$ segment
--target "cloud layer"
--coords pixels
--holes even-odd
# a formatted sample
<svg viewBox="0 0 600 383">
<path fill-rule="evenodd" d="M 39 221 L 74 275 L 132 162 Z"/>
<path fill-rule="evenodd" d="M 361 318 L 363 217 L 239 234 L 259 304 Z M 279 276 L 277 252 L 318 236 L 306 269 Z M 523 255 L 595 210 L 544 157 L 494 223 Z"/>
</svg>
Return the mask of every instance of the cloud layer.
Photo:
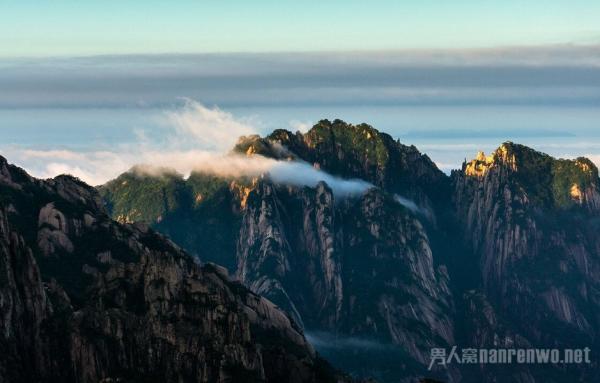
<svg viewBox="0 0 600 383">
<path fill-rule="evenodd" d="M 0 60 L 0 108 L 50 107 L 57 108 L 98 107 L 169 106 L 179 97 L 188 97 L 224 107 L 241 106 L 328 105 L 597 105 L 600 101 L 600 46 L 557 45 L 553 46 L 464 50 L 412 50 L 351 53 L 228 54 L 128 56 L 110 56 L 64 59 Z"/>
</svg>

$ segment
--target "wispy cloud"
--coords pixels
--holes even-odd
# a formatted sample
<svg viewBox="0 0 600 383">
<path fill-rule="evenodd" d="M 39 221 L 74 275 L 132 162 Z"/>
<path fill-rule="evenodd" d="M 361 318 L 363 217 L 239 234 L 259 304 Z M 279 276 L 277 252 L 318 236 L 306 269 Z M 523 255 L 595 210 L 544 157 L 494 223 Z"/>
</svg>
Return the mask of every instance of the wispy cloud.
<svg viewBox="0 0 600 383">
<path fill-rule="evenodd" d="M 338 334 L 323 332 L 307 332 L 306 334 L 307 340 L 319 350 L 343 350 L 347 349 L 364 351 L 365 350 L 384 350 L 393 348 L 394 346 L 390 344 L 386 344 L 374 339 L 362 337 L 342 336 Z"/>
<path fill-rule="evenodd" d="M 250 125 L 233 117 L 230 113 L 223 111 L 217 107 L 209 108 L 201 104 L 190 99 L 184 99 L 185 103 L 183 107 L 175 111 L 167 112 L 167 116 L 176 134 L 170 138 L 173 140 L 178 140 L 177 144 L 181 144 L 191 139 L 194 144 L 206 149 L 224 151 L 232 148 L 239 137 L 256 133 L 256 129 Z"/>
<path fill-rule="evenodd" d="M 11 160 L 27 168 L 35 177 L 48 178 L 61 174 L 72 174 L 93 185 L 102 184 L 137 165 L 136 170 L 155 175 L 168 169 L 172 169 L 184 175 L 197 171 L 228 177 L 256 177 L 265 174 L 277 183 L 292 185 L 313 187 L 322 181 L 328 184 L 335 194 L 342 197 L 362 193 L 374 185 L 362 180 L 348 180 L 337 177 L 315 168 L 309 164 L 297 161 L 281 161 L 256 155 L 250 157 L 229 152 L 240 135 L 256 134 L 256 129 L 247 122 L 236 119 L 231 114 L 217 108 L 209 108 L 197 102 L 187 99 L 182 107 L 167 112 L 171 131 L 165 142 L 154 143 L 144 131 L 138 131 L 139 142 L 118 147 L 116 151 L 102 151 L 80 152 L 68 150 L 35 150 L 5 149 L 3 154 Z"/>
</svg>

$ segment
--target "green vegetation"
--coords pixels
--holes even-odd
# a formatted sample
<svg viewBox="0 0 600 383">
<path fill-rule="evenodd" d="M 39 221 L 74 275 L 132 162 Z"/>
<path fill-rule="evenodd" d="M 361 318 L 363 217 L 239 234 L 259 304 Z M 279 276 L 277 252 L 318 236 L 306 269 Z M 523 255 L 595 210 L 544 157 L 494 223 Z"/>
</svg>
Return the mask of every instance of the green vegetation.
<svg viewBox="0 0 600 383">
<path fill-rule="evenodd" d="M 596 167 L 589 159 L 581 157 L 573 161 L 561 159 L 554 161 L 552 169 L 553 185 L 552 189 L 556 205 L 562 207 L 569 206 L 573 204 L 570 194 L 571 189 L 574 184 L 581 190 L 583 190 L 598 182 L 598 172 Z"/>
<path fill-rule="evenodd" d="M 283 129 L 277 129 L 265 138 L 254 136 L 244 137 L 234 149 L 235 152 L 248 154 L 252 153 L 280 159 L 299 159 L 318 166 L 323 170 L 340 177 L 364 179 L 390 192 L 410 195 L 419 189 L 428 196 L 435 205 L 446 205 L 446 196 L 449 191 L 449 180 L 426 155 L 422 155 L 414 146 L 407 146 L 367 124 L 350 124 L 338 119 L 331 121 L 325 119 L 320 121 L 304 134 L 300 132 L 293 133 Z"/>
<path fill-rule="evenodd" d="M 195 171 L 185 180 L 182 175 L 172 171 L 145 173 L 133 169 L 114 180 L 98 188 L 112 217 L 120 222 L 144 222 L 169 237 L 192 254 L 198 256 L 204 261 L 216 262 L 232 270 L 235 266 L 235 238 L 241 194 L 250 186 L 252 180 L 227 178 Z"/>
<path fill-rule="evenodd" d="M 506 155 L 510 157 L 514 156 L 518 170 L 515 175 L 518 182 L 526 191 L 529 199 L 536 205 L 548 207 L 553 206 L 552 183 L 552 164 L 554 160 L 551 156 L 534 150 L 525 146 L 506 141 L 496 153 L 502 153 L 502 148 L 506 148 Z"/>
<path fill-rule="evenodd" d="M 388 163 L 390 147 L 394 142 L 390 136 L 379 132 L 371 126 L 367 124 L 352 125 L 340 120 L 334 120 L 332 123 L 327 120 L 322 120 L 309 131 L 305 136 L 305 140 L 313 147 L 318 149 L 320 145 L 334 145 L 341 150 L 347 155 L 372 164 L 376 164 L 380 169 Z"/>
<path fill-rule="evenodd" d="M 198 207 L 203 201 L 211 199 L 214 195 L 224 188 L 228 188 L 228 183 L 232 181 L 219 176 L 203 173 L 193 172 L 187 180 L 186 184 L 190 189 L 194 197 L 193 206 Z"/>
<path fill-rule="evenodd" d="M 145 173 L 135 169 L 121 175 L 116 179 L 98 188 L 106 203 L 112 216 L 118 220 L 128 222 L 140 222 L 151 223 L 160 220 L 166 213 L 176 210 L 189 200 L 189 190 L 186 186 L 182 176 L 174 171 L 165 170 L 156 175 Z"/>
<path fill-rule="evenodd" d="M 578 190 L 584 190 L 594 184 L 598 185 L 598 171 L 596 167 L 589 159 L 581 157 L 574 160 L 557 159 L 522 145 L 508 142 L 502 145 L 507 151 L 509 157 L 514 155 L 517 169 L 516 178 L 527 193 L 528 197 L 535 205 L 547 208 L 557 207 L 565 209 L 573 207 L 576 203 L 571 195 L 571 190 L 575 185 Z M 501 152 L 500 148 L 497 153 Z"/>
</svg>

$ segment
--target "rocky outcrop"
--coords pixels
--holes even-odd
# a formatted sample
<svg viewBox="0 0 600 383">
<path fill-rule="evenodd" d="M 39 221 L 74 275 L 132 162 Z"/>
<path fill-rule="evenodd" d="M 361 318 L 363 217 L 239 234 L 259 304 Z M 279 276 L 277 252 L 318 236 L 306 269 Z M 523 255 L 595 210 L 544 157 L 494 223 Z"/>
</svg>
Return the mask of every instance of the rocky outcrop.
<svg viewBox="0 0 600 383">
<path fill-rule="evenodd" d="M 60 177 L 46 181 L 33 179 L 0 157 L 0 362 L 0 381 L 11 382 L 51 381 L 96 382 L 102 381 L 153 382 L 307 382 L 338 381 L 330 367 L 317 357 L 297 326 L 273 304 L 229 278 L 222 268 L 208 264 L 203 266 L 168 240 L 143 225 L 122 225 L 111 220 L 104 210 L 94 189 L 70 177 Z"/>
<path fill-rule="evenodd" d="M 453 302 L 449 286 L 449 277 L 445 266 L 435 264 L 428 236 L 419 219 L 397 204 L 390 201 L 388 196 L 376 190 L 371 190 L 352 206 L 344 218 L 345 224 L 342 248 L 345 280 L 345 299 L 344 326 L 350 334 L 365 334 L 381 339 L 391 339 L 392 343 L 400 345 L 421 363 L 426 364 L 429 359 L 429 349 L 440 343 L 449 345 L 454 343 Z"/>
<path fill-rule="evenodd" d="M 598 271 L 600 266 L 597 215 L 599 211 L 597 205 L 599 180 L 597 168 L 588 159 L 558 160 L 520 145 L 505 143 L 491 155 L 486 157 L 481 153 L 473 160 L 464 164 L 462 170 L 453 172 L 454 198 L 457 213 L 464 230 L 464 235 L 479 265 L 483 285 L 478 300 L 469 299 L 467 305 L 472 313 L 479 311 L 490 314 L 485 319 L 473 324 L 472 340 L 484 345 L 507 342 L 525 346 L 565 348 L 590 347 L 598 343 L 597 329 L 600 324 Z M 533 368 L 524 372 L 529 378 L 518 381 L 537 381 L 541 373 Z M 582 377 L 595 367 L 586 366 L 570 373 Z M 560 374 L 555 370 L 555 381 L 561 381 Z M 498 331 L 498 323 L 503 323 L 504 330 Z M 481 302 L 476 307 L 473 302 Z"/>
<path fill-rule="evenodd" d="M 362 178 L 378 186 L 360 197 L 336 200 L 328 186 L 322 183 L 313 188 L 282 187 L 264 181 L 250 193 L 246 209 L 242 211 L 242 223 L 238 243 L 238 275 L 250 286 L 260 284 L 263 295 L 268 289 L 275 293 L 276 301 L 293 312 L 308 329 L 335 333 L 341 336 L 361 336 L 396 345 L 421 364 L 427 364 L 430 348 L 442 340 L 446 345 L 454 342 L 453 302 L 447 269 L 434 261 L 428 231 L 436 229 L 423 227 L 435 220 L 435 205 L 441 213 L 444 203 L 440 196 L 447 188 L 447 179 L 426 156 L 365 124 L 351 125 L 338 120 L 332 122 L 322 120 L 306 134 L 277 130 L 265 138 L 254 136 L 242 138 L 234 150 L 247 155 L 262 155 L 279 159 L 306 161 L 316 167 L 342 177 Z M 393 197 L 398 193 L 413 198 L 426 214 L 401 206 Z"/>
<path fill-rule="evenodd" d="M 315 326 L 316 322 L 334 325 L 339 320 L 342 306 L 342 261 L 339 247 L 335 245 L 336 235 L 334 201 L 333 194 L 327 185 L 320 183 L 316 189 L 281 188 L 267 181 L 261 181 L 250 194 L 240 228 L 237 257 L 239 261 L 238 276 L 255 291 L 260 291 L 268 296 L 276 295 L 272 298 L 290 312 L 299 323 L 304 324 L 305 319 L 310 327 Z M 292 201 L 295 206 L 289 206 L 283 202 Z"/>
</svg>

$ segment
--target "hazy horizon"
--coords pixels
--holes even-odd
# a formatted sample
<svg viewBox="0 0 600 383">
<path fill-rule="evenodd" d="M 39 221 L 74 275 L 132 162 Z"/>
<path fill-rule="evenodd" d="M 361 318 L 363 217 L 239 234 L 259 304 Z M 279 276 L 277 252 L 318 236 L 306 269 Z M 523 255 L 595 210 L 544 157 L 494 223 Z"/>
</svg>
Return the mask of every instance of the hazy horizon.
<svg viewBox="0 0 600 383">
<path fill-rule="evenodd" d="M 89 182 L 103 182 L 127 169 L 137 157 L 126 157 L 127 152 L 142 152 L 148 147 L 162 151 L 211 150 L 206 141 L 187 140 L 184 148 L 171 144 L 178 128 L 168 116 L 185 112 L 186 99 L 196 101 L 207 111 L 221 110 L 232 120 L 248 127 L 245 131 L 264 135 L 275 129 L 304 130 L 321 119 L 341 119 L 354 124 L 365 122 L 407 144 L 413 144 L 433 159 L 443 171 L 448 172 L 480 150 L 491 151 L 505 141 L 512 140 L 559 157 L 588 156 L 599 164 L 600 154 L 600 46 L 581 47 L 560 45 L 502 49 L 390 51 L 386 52 L 306 53 L 98 56 L 82 58 L 0 60 L 0 131 L 0 153 L 37 176 L 47 177 L 69 171 Z M 187 116 L 203 126 L 202 134 L 212 137 L 213 131 L 228 130 L 231 126 L 202 115 Z M 113 167 L 110 172 L 93 158 L 98 153 L 111 153 L 112 158 L 125 157 L 103 165 Z M 67 159 L 54 156 L 57 151 L 76 153 Z M 237 138 L 234 130 L 225 135 Z"/>
</svg>

